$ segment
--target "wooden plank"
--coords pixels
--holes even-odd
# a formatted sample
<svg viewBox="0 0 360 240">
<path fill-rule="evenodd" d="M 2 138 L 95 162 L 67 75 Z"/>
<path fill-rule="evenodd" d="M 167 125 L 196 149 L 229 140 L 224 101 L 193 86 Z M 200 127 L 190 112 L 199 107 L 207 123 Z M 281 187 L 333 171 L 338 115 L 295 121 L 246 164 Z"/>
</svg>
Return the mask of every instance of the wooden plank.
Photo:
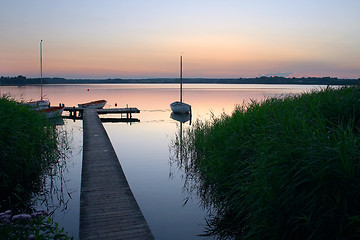
<svg viewBox="0 0 360 240">
<path fill-rule="evenodd" d="M 83 116 L 83 158 L 81 188 L 80 207 L 80 240 L 91 239 L 154 239 L 150 229 L 131 191 L 114 150 L 106 132 L 98 116 L 96 109 L 85 109 Z"/>
<path fill-rule="evenodd" d="M 98 113 L 98 114 L 102 114 L 119 113 L 140 113 L 140 110 L 137 108 L 106 108 L 104 109 L 96 109 Z M 74 112 L 75 111 L 82 111 L 88 108 L 70 107 L 66 107 L 65 106 L 64 111 Z"/>
<path fill-rule="evenodd" d="M 124 122 L 129 123 L 140 122 L 140 120 L 136 118 L 101 118 L 101 122 L 105 122 L 107 123 L 112 122 L 110 123 Z"/>
<path fill-rule="evenodd" d="M 140 113 L 140 110 L 136 108 L 107 108 L 103 109 L 97 109 L 98 114 L 103 114 L 120 113 Z"/>
</svg>

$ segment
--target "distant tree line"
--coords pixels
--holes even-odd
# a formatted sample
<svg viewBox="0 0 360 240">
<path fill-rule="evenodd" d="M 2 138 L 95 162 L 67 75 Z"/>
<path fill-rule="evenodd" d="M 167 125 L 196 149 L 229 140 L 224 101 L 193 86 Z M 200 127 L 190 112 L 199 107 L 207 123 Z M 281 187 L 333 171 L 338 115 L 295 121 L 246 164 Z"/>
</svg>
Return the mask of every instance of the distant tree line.
<svg viewBox="0 0 360 240">
<path fill-rule="evenodd" d="M 294 78 L 296 77 L 289 78 L 273 76 L 271 77 L 261 76 L 263 77 L 249 78 L 184 78 L 183 83 L 199 83 L 222 84 L 296 84 L 319 85 L 360 85 L 360 78 L 356 79 L 340 79 L 332 77 L 310 77 Z M 111 79 L 76 79 L 54 78 L 42 78 L 42 82 L 40 78 L 27 78 L 24 76 L 20 75 L 16 77 L 0 77 L 0 85 L 17 85 L 19 86 L 24 85 L 41 84 L 41 82 L 44 84 L 98 84 L 131 83 L 179 83 L 179 78 L 155 78 L 133 79 L 123 79 L 119 78 Z"/>
<path fill-rule="evenodd" d="M 41 79 L 39 78 L 27 78 L 24 76 L 20 75 L 16 77 L 1 77 L 0 80 L 1 85 L 26 85 L 37 84 L 41 84 Z M 43 79 L 43 83 L 46 84 L 45 81 L 45 79 Z"/>
</svg>

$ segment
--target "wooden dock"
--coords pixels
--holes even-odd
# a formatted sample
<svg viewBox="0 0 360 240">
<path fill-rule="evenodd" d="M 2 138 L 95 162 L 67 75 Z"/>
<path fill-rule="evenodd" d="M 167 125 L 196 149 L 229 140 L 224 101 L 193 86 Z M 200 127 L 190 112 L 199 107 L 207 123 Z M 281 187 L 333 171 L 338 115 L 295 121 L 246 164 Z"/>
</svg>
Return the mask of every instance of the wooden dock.
<svg viewBox="0 0 360 240">
<path fill-rule="evenodd" d="M 96 109 L 97 113 L 100 114 L 121 114 L 121 118 L 123 114 L 125 114 L 127 118 L 131 118 L 133 113 L 140 113 L 140 110 L 136 108 L 130 107 L 131 108 L 128 107 L 124 108 L 108 108 L 102 109 L 104 108 L 98 109 Z M 75 107 L 65 107 L 63 111 L 68 112 L 70 117 L 81 118 L 82 118 L 83 112 L 85 108 L 77 107 L 73 106 Z"/>
<path fill-rule="evenodd" d="M 150 229 L 132 193 L 115 152 L 104 128 L 100 120 L 96 109 L 87 109 L 83 111 L 83 155 L 80 206 L 80 240 L 91 239 L 154 239 Z"/>
</svg>

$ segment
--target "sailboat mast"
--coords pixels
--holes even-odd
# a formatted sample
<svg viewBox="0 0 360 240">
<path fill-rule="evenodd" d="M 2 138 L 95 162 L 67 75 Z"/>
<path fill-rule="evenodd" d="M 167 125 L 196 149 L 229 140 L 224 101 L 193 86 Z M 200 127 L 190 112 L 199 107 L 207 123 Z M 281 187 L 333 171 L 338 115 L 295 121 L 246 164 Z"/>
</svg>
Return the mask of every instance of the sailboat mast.
<svg viewBox="0 0 360 240">
<path fill-rule="evenodd" d="M 42 85 L 42 39 L 40 42 L 40 69 L 41 83 L 41 100 L 43 100 L 43 96 Z"/>
<path fill-rule="evenodd" d="M 180 103 L 182 103 L 182 55 L 180 58 Z"/>
</svg>

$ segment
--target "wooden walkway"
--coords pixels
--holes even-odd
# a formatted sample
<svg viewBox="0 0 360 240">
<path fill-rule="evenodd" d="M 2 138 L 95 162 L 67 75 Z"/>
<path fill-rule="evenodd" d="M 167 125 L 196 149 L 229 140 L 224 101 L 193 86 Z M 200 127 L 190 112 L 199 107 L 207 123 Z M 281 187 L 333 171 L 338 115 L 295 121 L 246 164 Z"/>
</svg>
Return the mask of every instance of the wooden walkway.
<svg viewBox="0 0 360 240">
<path fill-rule="evenodd" d="M 96 109 L 97 113 L 100 114 L 126 114 L 127 119 L 128 118 L 131 118 L 133 113 L 140 113 L 140 110 L 136 108 L 128 107 L 124 108 L 108 108 L 102 109 L 104 108 L 98 109 Z M 77 107 L 73 106 L 75 107 L 65 107 L 63 111 L 68 112 L 69 112 L 70 116 L 81 117 L 85 108 Z"/>
<path fill-rule="evenodd" d="M 91 239 L 154 239 L 150 229 L 132 193 L 114 150 L 106 132 L 98 116 L 96 109 L 85 109 L 83 115 L 83 155 L 80 206 L 80 240 Z"/>
</svg>

